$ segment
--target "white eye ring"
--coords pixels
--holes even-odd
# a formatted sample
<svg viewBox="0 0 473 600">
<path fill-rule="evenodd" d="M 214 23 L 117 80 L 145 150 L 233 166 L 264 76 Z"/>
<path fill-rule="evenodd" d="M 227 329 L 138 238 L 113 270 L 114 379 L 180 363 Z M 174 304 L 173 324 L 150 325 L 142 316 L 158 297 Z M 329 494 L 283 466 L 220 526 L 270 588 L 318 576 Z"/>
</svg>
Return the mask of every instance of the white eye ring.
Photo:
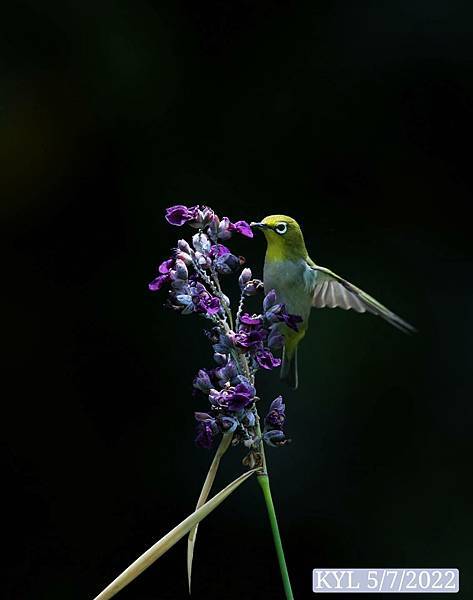
<svg viewBox="0 0 473 600">
<path fill-rule="evenodd" d="M 275 229 L 275 230 L 278 234 L 283 235 L 287 232 L 287 223 L 283 222 L 279 222 L 281 223 L 278 223 Z"/>
</svg>

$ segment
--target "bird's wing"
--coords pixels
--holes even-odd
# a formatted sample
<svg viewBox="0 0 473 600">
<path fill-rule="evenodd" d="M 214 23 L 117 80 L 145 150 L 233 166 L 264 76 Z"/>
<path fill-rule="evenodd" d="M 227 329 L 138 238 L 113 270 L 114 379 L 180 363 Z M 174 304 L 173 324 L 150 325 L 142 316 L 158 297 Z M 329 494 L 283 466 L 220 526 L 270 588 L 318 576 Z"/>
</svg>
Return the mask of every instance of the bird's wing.
<svg viewBox="0 0 473 600">
<path fill-rule="evenodd" d="M 411 333 L 416 331 L 416 329 L 365 292 L 328 269 L 317 265 L 310 260 L 309 267 L 317 272 L 313 294 L 312 306 L 318 308 L 333 308 L 338 307 L 347 310 L 352 309 L 360 313 L 369 312 L 381 317 L 397 328 L 406 333 Z"/>
</svg>

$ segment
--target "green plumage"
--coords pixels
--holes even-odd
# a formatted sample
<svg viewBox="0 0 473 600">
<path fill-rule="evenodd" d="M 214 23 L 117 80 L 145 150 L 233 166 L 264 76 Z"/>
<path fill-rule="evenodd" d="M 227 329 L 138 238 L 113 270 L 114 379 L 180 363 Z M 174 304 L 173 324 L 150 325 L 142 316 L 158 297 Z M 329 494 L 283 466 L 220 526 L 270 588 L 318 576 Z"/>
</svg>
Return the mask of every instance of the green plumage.
<svg viewBox="0 0 473 600">
<path fill-rule="evenodd" d="M 301 229 L 295 220 L 284 215 L 274 215 L 265 218 L 261 223 L 250 224 L 262 230 L 267 240 L 267 248 L 264 267 L 264 285 L 266 293 L 274 289 L 280 302 L 285 304 L 289 313 L 302 317 L 297 333 L 283 325 L 281 329 L 285 339 L 281 370 L 281 378 L 285 380 L 296 390 L 298 383 L 298 369 L 297 360 L 298 346 L 307 331 L 312 308 L 333 308 L 352 309 L 358 312 L 369 312 L 381 317 L 402 331 L 407 333 L 416 331 L 413 327 L 368 294 L 328 269 L 317 265 L 308 255 Z"/>
</svg>

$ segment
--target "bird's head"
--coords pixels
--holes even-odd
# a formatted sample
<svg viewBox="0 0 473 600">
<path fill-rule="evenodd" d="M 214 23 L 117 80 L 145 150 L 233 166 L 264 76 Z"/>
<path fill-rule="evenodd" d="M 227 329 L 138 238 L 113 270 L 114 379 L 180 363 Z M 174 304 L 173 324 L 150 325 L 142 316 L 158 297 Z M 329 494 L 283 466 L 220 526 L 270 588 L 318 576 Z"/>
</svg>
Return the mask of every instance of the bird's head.
<svg viewBox="0 0 473 600">
<path fill-rule="evenodd" d="M 307 253 L 302 232 L 299 225 L 293 218 L 283 215 L 271 215 L 266 217 L 260 222 L 252 222 L 250 227 L 261 229 L 265 236 L 268 244 L 267 257 L 270 260 L 294 260 L 307 257 Z"/>
</svg>

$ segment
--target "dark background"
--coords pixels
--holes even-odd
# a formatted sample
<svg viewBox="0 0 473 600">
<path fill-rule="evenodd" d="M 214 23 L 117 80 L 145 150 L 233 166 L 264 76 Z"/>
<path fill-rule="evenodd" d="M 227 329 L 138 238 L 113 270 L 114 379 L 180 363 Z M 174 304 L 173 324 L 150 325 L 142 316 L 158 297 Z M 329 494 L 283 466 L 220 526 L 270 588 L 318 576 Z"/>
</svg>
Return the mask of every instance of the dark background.
<svg viewBox="0 0 473 600">
<path fill-rule="evenodd" d="M 266 403 L 284 391 L 292 445 L 268 451 L 274 494 L 296 598 L 310 598 L 312 567 L 459 567 L 463 598 L 471 597 L 471 415 L 472 254 L 470 205 L 473 120 L 473 11 L 469 2 L 425 0 L 353 2 L 95 1 L 14 2 L 2 7 L 0 21 L 0 150 L 3 259 L 2 335 L 6 352 L 2 415 L 3 547 L 11 560 L 2 582 L 2 597 L 10 599 L 92 598 L 129 563 L 192 510 L 212 454 L 194 447 L 194 411 L 207 408 L 190 395 L 195 370 L 210 363 L 210 352 L 198 318 L 181 318 L 163 309 L 164 295 L 151 295 L 146 285 L 182 233 L 162 220 L 166 205 L 206 203 L 230 218 L 253 220 L 275 212 L 288 213 L 301 221 L 312 257 L 359 285 L 417 326 L 421 333 L 408 338 L 376 318 L 337 311 L 317 311 L 301 352 L 301 388 L 295 393 L 282 388 L 276 373 L 260 375 L 258 388 Z M 196 550 L 193 598 L 283 598 L 265 510 L 256 482 L 250 480 L 202 524 Z M 184 540 L 119 595 L 124 600 L 187 598 Z M 261 275 L 264 241 L 234 238 L 232 246 Z M 226 457 L 216 484 L 219 489 L 241 471 L 239 447 Z"/>
</svg>

